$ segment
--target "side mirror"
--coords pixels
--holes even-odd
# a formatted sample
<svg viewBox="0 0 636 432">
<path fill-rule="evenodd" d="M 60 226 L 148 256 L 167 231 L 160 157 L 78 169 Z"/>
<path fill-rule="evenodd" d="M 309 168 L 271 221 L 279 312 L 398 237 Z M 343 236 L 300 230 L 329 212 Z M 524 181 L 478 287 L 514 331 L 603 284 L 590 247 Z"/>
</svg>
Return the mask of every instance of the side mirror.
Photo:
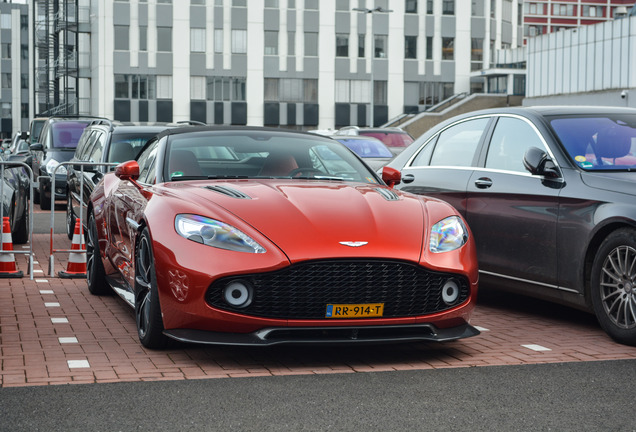
<svg viewBox="0 0 636 432">
<path fill-rule="evenodd" d="M 35 151 L 43 151 L 44 149 L 43 145 L 40 143 L 35 143 L 31 145 L 30 146 L 30 150 Z"/>
<path fill-rule="evenodd" d="M 524 167 L 533 175 L 540 175 L 550 179 L 558 178 L 562 175 L 559 170 L 552 160 L 551 160 L 546 152 L 536 147 L 530 147 L 526 152 L 523 159 Z"/>
<path fill-rule="evenodd" d="M 139 168 L 137 161 L 131 161 L 125 162 L 116 166 L 115 171 L 115 176 L 122 180 L 127 180 L 136 181 L 138 178 L 140 173 Z"/>
<path fill-rule="evenodd" d="M 23 131 L 20 136 L 20 139 L 25 140 L 27 140 L 29 137 L 29 132 L 27 131 Z"/>
<path fill-rule="evenodd" d="M 382 170 L 382 179 L 391 189 L 396 185 L 400 184 L 401 180 L 401 172 L 397 169 L 385 166 Z"/>
</svg>

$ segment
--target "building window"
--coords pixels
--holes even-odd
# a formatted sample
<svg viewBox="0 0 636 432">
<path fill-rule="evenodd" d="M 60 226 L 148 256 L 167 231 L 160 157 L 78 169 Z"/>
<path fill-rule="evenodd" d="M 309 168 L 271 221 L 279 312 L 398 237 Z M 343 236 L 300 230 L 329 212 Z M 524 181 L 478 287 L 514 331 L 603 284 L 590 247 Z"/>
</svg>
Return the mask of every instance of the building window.
<svg viewBox="0 0 636 432">
<path fill-rule="evenodd" d="M 405 0 L 405 12 L 408 13 L 417 13 L 417 10 L 418 0 Z"/>
<path fill-rule="evenodd" d="M 304 34 L 305 38 L 305 56 L 309 56 L 314 57 L 318 56 L 318 33 L 312 32 L 308 32 Z"/>
<path fill-rule="evenodd" d="M 318 0 L 305 0 L 305 9 L 308 10 L 318 10 Z"/>
<path fill-rule="evenodd" d="M 471 38 L 471 71 L 479 70 L 482 68 L 483 56 L 483 39 L 479 38 Z"/>
<path fill-rule="evenodd" d="M 264 100 L 269 102 L 310 103 L 318 103 L 318 79 L 279 78 L 266 78 L 264 81 Z"/>
<path fill-rule="evenodd" d="M 117 98 L 130 99 L 129 84 L 129 75 L 115 74 L 114 79 L 115 88 L 114 97 Z"/>
<path fill-rule="evenodd" d="M 232 6 L 246 7 L 247 5 L 247 0 L 232 0 Z M 222 1 L 221 4 L 222 6 Z"/>
<path fill-rule="evenodd" d="M 159 75 L 156 77 L 157 89 L 156 87 L 157 93 L 157 99 L 172 99 L 173 95 L 172 80 L 173 77 L 168 75 Z"/>
<path fill-rule="evenodd" d="M 264 44 L 265 42 L 264 51 L 264 55 L 278 55 L 278 31 L 264 31 Z"/>
<path fill-rule="evenodd" d="M 21 74 L 21 88 L 24 89 L 28 89 L 29 83 L 29 78 L 28 74 Z"/>
<path fill-rule="evenodd" d="M 277 0 L 265 0 L 264 6 L 266 7 L 264 8 L 278 8 L 279 6 L 279 1 Z"/>
<path fill-rule="evenodd" d="M 1 104 L 0 117 L 6 118 L 10 118 L 12 114 L 12 107 L 11 103 L 5 102 Z"/>
<path fill-rule="evenodd" d="M 139 99 L 143 100 L 155 98 L 155 77 L 151 75 L 150 76 L 144 75 L 132 75 L 131 77 L 132 99 Z"/>
<path fill-rule="evenodd" d="M 482 17 L 484 16 L 484 0 L 472 0 L 471 11 L 471 16 Z"/>
<path fill-rule="evenodd" d="M 454 58 L 454 38 L 442 38 L 442 60 L 453 60 Z"/>
<path fill-rule="evenodd" d="M 426 40 L 426 59 L 428 60 L 432 60 L 433 56 L 433 37 L 427 37 Z"/>
<path fill-rule="evenodd" d="M 172 27 L 157 27 L 157 52 L 172 52 Z"/>
<path fill-rule="evenodd" d="M 405 36 L 405 55 L 404 53 L 405 58 L 410 59 L 416 59 L 417 57 L 417 36 Z"/>
<path fill-rule="evenodd" d="M 455 13 L 455 0 L 443 0 L 442 5 L 442 7 L 443 15 L 454 15 Z"/>
<path fill-rule="evenodd" d="M 364 58 L 365 56 L 365 35 L 363 34 L 359 34 L 358 37 L 358 57 L 360 58 Z"/>
<path fill-rule="evenodd" d="M 279 100 L 278 92 L 279 84 L 279 80 L 275 78 L 264 78 L 264 101 L 271 101 L 278 102 Z"/>
<path fill-rule="evenodd" d="M 246 91 L 245 78 L 221 77 L 207 77 L 207 91 L 206 96 L 208 100 L 221 101 L 246 101 Z"/>
<path fill-rule="evenodd" d="M 3 88 L 10 89 L 12 86 L 12 77 L 11 73 L 2 73 L 1 76 L 1 82 L 2 80 L 1 87 Z"/>
<path fill-rule="evenodd" d="M 11 15 L 9 14 L 1 14 L 0 17 L 0 28 L 3 29 L 11 29 Z"/>
<path fill-rule="evenodd" d="M 375 42 L 375 47 L 374 45 L 375 53 L 374 57 L 379 58 L 386 58 L 387 56 L 387 39 L 388 39 L 386 35 L 376 35 L 374 36 Z"/>
<path fill-rule="evenodd" d="M 139 26 L 139 47 L 140 51 L 147 51 L 147 27 L 145 26 Z"/>
<path fill-rule="evenodd" d="M 433 14 L 433 0 L 427 0 L 426 6 L 427 5 L 426 13 L 430 15 Z"/>
<path fill-rule="evenodd" d="M 318 79 L 303 79 L 303 91 L 304 95 L 303 98 L 303 102 L 308 103 L 318 103 Z"/>
<path fill-rule="evenodd" d="M 125 51 L 129 50 L 129 26 L 115 25 L 114 28 L 114 50 L 121 50 Z"/>
<path fill-rule="evenodd" d="M 9 43 L 3 43 L 1 44 L 0 45 L 0 49 L 1 51 L 0 58 L 5 59 L 11 59 L 11 44 Z"/>
<path fill-rule="evenodd" d="M 190 81 L 190 88 L 191 92 L 190 99 L 195 100 L 205 100 L 206 96 L 206 76 L 191 76 Z"/>
<path fill-rule="evenodd" d="M 24 44 L 22 44 L 21 47 L 21 59 L 24 60 L 28 60 L 29 56 L 28 45 Z"/>
<path fill-rule="evenodd" d="M 221 29 L 215 29 L 214 32 L 214 52 L 217 53 L 222 53 L 223 51 L 223 30 Z"/>
<path fill-rule="evenodd" d="M 190 32 L 191 32 L 190 38 L 191 46 L 191 52 L 206 52 L 206 30 L 202 28 L 191 28 Z"/>
<path fill-rule="evenodd" d="M 490 0 L 490 17 L 494 19 L 496 16 L 496 0 Z"/>
<path fill-rule="evenodd" d="M 336 57 L 348 57 L 349 53 L 348 51 L 349 45 L 349 40 L 348 42 L 349 34 L 336 34 Z"/>
<path fill-rule="evenodd" d="M 247 30 L 232 30 L 232 53 L 245 54 L 247 51 Z"/>
</svg>

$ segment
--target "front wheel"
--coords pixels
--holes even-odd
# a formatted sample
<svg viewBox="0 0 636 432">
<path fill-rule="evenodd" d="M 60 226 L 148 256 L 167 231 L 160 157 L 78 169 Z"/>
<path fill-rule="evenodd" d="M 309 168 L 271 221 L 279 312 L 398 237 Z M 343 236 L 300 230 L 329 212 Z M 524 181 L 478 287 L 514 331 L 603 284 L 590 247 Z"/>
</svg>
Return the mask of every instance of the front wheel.
<svg viewBox="0 0 636 432">
<path fill-rule="evenodd" d="M 636 345 L 636 231 L 632 229 L 620 229 L 610 234 L 602 243 L 595 257 L 592 269 L 591 286 L 592 303 L 598 320 L 602 328 L 614 339 L 618 342 L 629 345 Z"/>
<path fill-rule="evenodd" d="M 144 228 L 139 239 L 136 249 L 135 270 L 135 311 L 138 334 L 141 344 L 147 348 L 156 349 L 163 348 L 169 345 L 170 339 L 163 334 L 164 327 L 163 324 L 158 294 L 155 265 L 152 248 L 152 242 L 148 228 Z"/>
<path fill-rule="evenodd" d="M 51 208 L 51 204 L 50 197 L 47 198 L 46 194 L 44 190 L 44 187 L 40 186 L 39 197 L 39 203 L 41 210 L 50 210 Z"/>
<path fill-rule="evenodd" d="M 86 234 L 86 249 L 87 267 L 86 271 L 88 288 L 90 293 L 94 295 L 106 295 L 112 292 L 108 284 L 105 279 L 105 271 L 101 257 L 98 240 L 97 227 L 94 216 L 91 212 L 89 216 L 87 233 Z"/>
</svg>

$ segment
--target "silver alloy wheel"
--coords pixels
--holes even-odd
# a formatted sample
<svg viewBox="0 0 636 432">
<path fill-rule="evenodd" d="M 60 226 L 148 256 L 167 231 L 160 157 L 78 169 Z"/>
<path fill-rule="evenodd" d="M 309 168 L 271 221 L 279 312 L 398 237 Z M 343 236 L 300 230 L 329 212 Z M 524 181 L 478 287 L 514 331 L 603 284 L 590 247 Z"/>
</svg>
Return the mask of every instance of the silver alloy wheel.
<svg viewBox="0 0 636 432">
<path fill-rule="evenodd" d="M 140 302 L 136 310 L 136 318 L 139 336 L 143 339 L 149 330 L 151 323 L 151 315 L 152 285 L 151 266 L 153 265 L 149 242 L 147 236 L 142 236 L 140 240 L 137 259 L 136 281 L 141 289 L 139 294 L 140 298 Z"/>
<path fill-rule="evenodd" d="M 622 329 L 631 329 L 636 328 L 636 249 L 624 245 L 615 248 L 609 253 L 604 262 L 602 268 L 600 284 L 601 292 L 601 301 L 606 314 L 611 321 L 618 327 Z"/>
</svg>

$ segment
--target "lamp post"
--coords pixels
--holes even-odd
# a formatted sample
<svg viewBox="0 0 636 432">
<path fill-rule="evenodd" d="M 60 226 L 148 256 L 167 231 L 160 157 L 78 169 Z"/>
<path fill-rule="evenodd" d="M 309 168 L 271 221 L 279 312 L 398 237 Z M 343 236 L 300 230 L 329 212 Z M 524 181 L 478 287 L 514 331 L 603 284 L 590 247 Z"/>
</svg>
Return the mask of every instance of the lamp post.
<svg viewBox="0 0 636 432">
<path fill-rule="evenodd" d="M 375 47 L 375 35 L 373 31 L 373 19 L 372 17 L 371 30 L 371 42 L 372 40 L 371 51 L 370 84 L 370 99 L 371 97 L 370 106 L 370 122 L 369 120 L 370 127 L 374 127 L 374 69 Z M 369 14 L 373 15 L 375 13 L 388 13 L 393 12 L 393 10 L 387 9 L 381 7 L 377 7 L 372 9 L 366 8 L 353 8 L 352 10 L 357 12 Z"/>
</svg>

